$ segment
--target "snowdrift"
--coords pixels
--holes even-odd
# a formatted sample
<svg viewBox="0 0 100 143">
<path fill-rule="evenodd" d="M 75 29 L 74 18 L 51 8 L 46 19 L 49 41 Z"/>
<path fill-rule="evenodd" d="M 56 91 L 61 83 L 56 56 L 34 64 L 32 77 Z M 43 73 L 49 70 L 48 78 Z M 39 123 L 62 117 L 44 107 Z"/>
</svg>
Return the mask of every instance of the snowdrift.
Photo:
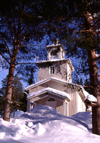
<svg viewBox="0 0 100 143">
<path fill-rule="evenodd" d="M 77 143 L 89 143 L 87 142 L 94 143 L 100 143 L 100 136 L 94 135 L 91 132 L 92 127 L 91 122 L 91 113 L 87 112 L 82 112 L 77 114 L 70 117 L 67 117 L 62 115 L 52 107 L 39 105 L 30 111 L 23 114 L 19 117 L 11 118 L 11 121 L 9 122 L 4 121 L 1 117 L 0 120 L 0 143 L 52 143 Z"/>
</svg>

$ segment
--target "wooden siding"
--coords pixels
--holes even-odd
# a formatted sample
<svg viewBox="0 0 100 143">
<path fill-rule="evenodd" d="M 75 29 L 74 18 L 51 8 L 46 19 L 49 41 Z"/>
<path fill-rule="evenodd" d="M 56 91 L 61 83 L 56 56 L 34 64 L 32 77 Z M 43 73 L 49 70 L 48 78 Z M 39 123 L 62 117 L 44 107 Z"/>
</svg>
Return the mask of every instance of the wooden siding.
<svg viewBox="0 0 100 143">
<path fill-rule="evenodd" d="M 29 91 L 29 94 L 33 92 L 35 92 L 44 88 L 48 87 L 48 83 L 43 83 L 45 84 L 42 84 L 33 88 L 32 87 Z"/>
<path fill-rule="evenodd" d="M 67 82 L 73 83 L 72 82 L 72 72 L 70 67 L 68 63 L 67 66 Z"/>
<path fill-rule="evenodd" d="M 52 98 L 63 101 L 64 99 L 63 98 L 56 95 L 46 93 L 32 98 L 31 97 L 30 102 L 33 102 L 37 100 L 41 100 L 43 98 L 47 98 L 44 96 L 49 96 L 49 99 L 51 97 Z"/>
<path fill-rule="evenodd" d="M 56 110 L 60 112 L 62 115 L 63 113 L 63 102 L 58 100 L 54 98 L 55 100 L 56 102 L 57 100 L 57 105 Z M 36 104 L 39 105 L 45 105 L 46 101 L 48 101 L 48 100 L 50 97 L 50 96 L 43 99 L 36 101 Z"/>
<path fill-rule="evenodd" d="M 85 111 L 86 111 L 86 107 L 85 104 L 82 100 L 81 96 L 78 96 L 78 112 Z"/>
<path fill-rule="evenodd" d="M 70 88 L 70 93 L 69 94 L 71 97 L 71 102 L 70 100 L 69 105 L 68 109 L 69 107 L 69 112 L 68 116 L 70 116 L 79 112 L 85 111 L 85 105 L 80 96 L 78 92 L 74 90 L 71 90 Z"/>
<path fill-rule="evenodd" d="M 33 92 L 35 92 L 47 87 L 51 87 L 51 88 L 55 89 L 66 92 L 67 93 L 68 93 L 69 87 L 66 85 L 56 81 L 51 80 L 47 82 L 35 87 L 30 89 L 29 92 L 29 94 Z"/>
<path fill-rule="evenodd" d="M 67 103 L 66 104 L 66 115 L 69 116 L 70 116 L 79 112 L 85 111 L 86 108 L 84 102 L 82 100 L 81 96 L 80 96 L 78 91 L 77 88 L 76 88 L 63 84 L 50 80 L 51 81 L 47 81 L 49 82 L 43 84 L 40 86 L 34 87 L 36 88 L 31 89 L 29 93 L 34 92 L 47 87 L 51 87 L 51 88 L 66 92 L 67 93 L 70 95 L 71 99 L 71 101 Z M 31 99 L 30 98 L 30 102 L 34 102 L 35 100 L 36 102 L 38 106 L 40 104 L 45 105 L 46 100 L 50 97 L 44 97 L 47 95 L 45 94 L 42 95 L 40 95 Z M 63 102 L 60 100 L 64 99 L 56 95 L 49 94 L 49 96 L 50 96 L 56 99 L 57 103 L 57 108 L 56 108 L 62 115 L 63 113 Z M 37 100 L 39 101 L 36 101 L 36 100 Z M 29 105 L 28 106 L 29 108 Z"/>
<path fill-rule="evenodd" d="M 63 113 L 63 101 L 55 100 L 57 101 L 57 105 L 56 110 L 60 112 L 62 115 Z"/>
<path fill-rule="evenodd" d="M 71 83 L 72 79 L 69 80 L 69 74 L 70 76 L 72 72 L 69 65 L 68 66 L 67 60 L 66 62 L 62 63 L 64 62 L 55 62 L 57 63 L 54 62 L 50 63 L 50 66 L 49 64 L 44 66 L 42 64 L 42 67 L 39 67 L 38 76 L 38 81 L 40 81 L 51 77 L 55 77 L 61 79 L 63 79 L 67 81 L 67 78 L 69 83 L 70 81 Z M 55 74 L 50 74 L 50 70 L 49 72 L 51 66 L 54 66 L 55 68 Z M 68 71 L 68 75 L 67 73 Z"/>
<path fill-rule="evenodd" d="M 52 87 L 50 88 L 56 89 L 62 91 L 64 91 L 65 87 L 64 89 L 64 85 L 55 81 L 49 80 L 51 81 L 49 81 L 38 86 L 30 89 L 29 92 L 29 94 L 33 92 L 35 92 L 47 87 Z"/>
<path fill-rule="evenodd" d="M 34 102 L 35 100 L 36 106 L 41 105 L 45 105 L 46 101 L 48 101 L 48 99 L 52 97 L 53 99 L 54 97 L 55 101 L 57 101 L 57 105 L 56 110 L 58 110 L 62 115 L 63 113 L 63 101 L 65 101 L 61 98 L 54 95 L 47 95 L 47 98 L 46 95 L 45 93 L 44 95 L 36 97 L 33 98 L 28 101 L 30 103 Z M 29 104 L 27 110 L 28 112 L 29 110 Z M 44 97 L 44 98 L 43 99 L 43 97 Z M 58 98 L 58 99 L 57 100 L 57 98 Z"/>
</svg>

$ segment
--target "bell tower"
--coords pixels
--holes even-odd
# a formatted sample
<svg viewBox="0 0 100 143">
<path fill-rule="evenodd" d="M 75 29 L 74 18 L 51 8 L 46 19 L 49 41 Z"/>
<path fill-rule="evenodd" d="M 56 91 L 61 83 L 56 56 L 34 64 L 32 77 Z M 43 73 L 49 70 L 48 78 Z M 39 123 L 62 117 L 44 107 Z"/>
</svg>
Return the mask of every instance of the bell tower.
<svg viewBox="0 0 100 143">
<path fill-rule="evenodd" d="M 68 82 L 72 82 L 72 71 L 74 71 L 74 69 L 71 63 L 70 59 L 65 59 L 65 52 L 66 54 L 64 47 L 60 44 L 57 43 L 57 44 L 48 45 L 46 48 L 47 50 L 47 60 L 38 62 L 35 64 L 37 64 L 39 68 L 38 73 L 38 81 L 45 80 L 43 79 L 51 78 L 51 77 L 60 79 L 64 80 Z"/>
<path fill-rule="evenodd" d="M 56 45 L 53 44 L 51 45 L 49 45 L 46 47 L 48 55 L 47 53 L 47 60 L 59 59 L 63 60 L 61 59 L 65 59 L 65 51 L 62 45 L 60 44 L 54 44 Z"/>
</svg>

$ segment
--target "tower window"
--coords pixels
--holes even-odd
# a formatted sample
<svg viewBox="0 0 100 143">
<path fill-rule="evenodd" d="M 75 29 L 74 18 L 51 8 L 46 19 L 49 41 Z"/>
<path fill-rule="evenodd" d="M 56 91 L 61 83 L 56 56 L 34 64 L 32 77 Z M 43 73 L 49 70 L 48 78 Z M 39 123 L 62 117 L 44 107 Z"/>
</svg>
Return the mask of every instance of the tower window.
<svg viewBox="0 0 100 143">
<path fill-rule="evenodd" d="M 50 74 L 54 74 L 55 72 L 55 67 L 51 66 L 53 67 L 50 67 Z"/>
</svg>

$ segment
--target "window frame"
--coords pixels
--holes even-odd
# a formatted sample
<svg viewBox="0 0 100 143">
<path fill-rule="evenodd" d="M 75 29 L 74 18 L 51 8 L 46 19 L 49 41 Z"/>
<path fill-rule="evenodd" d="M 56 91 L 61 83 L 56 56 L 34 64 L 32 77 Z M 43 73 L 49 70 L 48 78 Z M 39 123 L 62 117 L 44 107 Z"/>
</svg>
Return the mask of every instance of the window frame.
<svg viewBox="0 0 100 143">
<path fill-rule="evenodd" d="M 49 74 L 55 74 L 55 67 L 53 66 L 52 65 L 49 69 Z"/>
</svg>

